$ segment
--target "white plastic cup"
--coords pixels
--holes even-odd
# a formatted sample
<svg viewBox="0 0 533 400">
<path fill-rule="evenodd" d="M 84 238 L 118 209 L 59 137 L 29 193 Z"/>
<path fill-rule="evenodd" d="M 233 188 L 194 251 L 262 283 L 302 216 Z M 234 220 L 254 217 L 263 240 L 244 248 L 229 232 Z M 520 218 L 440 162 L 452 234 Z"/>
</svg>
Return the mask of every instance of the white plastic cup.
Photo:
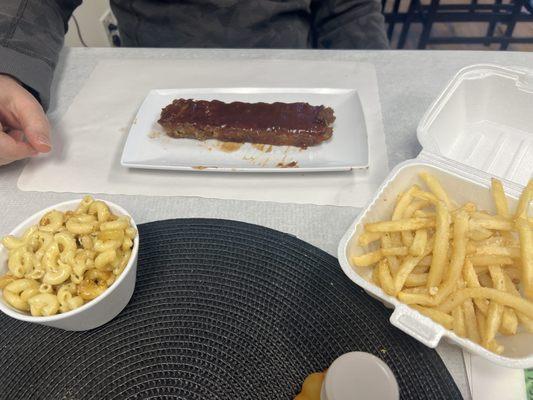
<svg viewBox="0 0 533 400">
<path fill-rule="evenodd" d="M 37 317 L 17 310 L 6 303 L 0 294 L 0 311 L 15 319 L 49 326 L 71 331 L 81 331 L 93 329 L 107 323 L 115 317 L 125 308 L 132 296 L 135 287 L 139 241 L 138 232 L 133 241 L 134 243 L 129 261 L 124 270 L 110 287 L 98 297 L 71 311 L 50 316 Z M 30 227 L 37 224 L 43 215 L 52 210 L 66 211 L 75 209 L 82 199 L 68 201 L 54 205 L 31 216 L 16 227 L 9 235 L 20 236 Z M 104 201 L 115 215 L 130 217 L 131 226 L 137 230 L 135 222 L 129 213 L 119 206 L 108 201 Z M 0 245 L 0 275 L 4 275 L 8 270 L 7 266 L 8 252 L 4 247 Z"/>
<path fill-rule="evenodd" d="M 361 352 L 351 352 L 343 355 L 336 359 L 331 365 L 326 374 L 322 385 L 321 394 L 321 400 L 374 400 L 378 399 L 383 400 L 399 400 L 399 388 L 393 373 L 384 361 L 369 353 Z"/>
</svg>

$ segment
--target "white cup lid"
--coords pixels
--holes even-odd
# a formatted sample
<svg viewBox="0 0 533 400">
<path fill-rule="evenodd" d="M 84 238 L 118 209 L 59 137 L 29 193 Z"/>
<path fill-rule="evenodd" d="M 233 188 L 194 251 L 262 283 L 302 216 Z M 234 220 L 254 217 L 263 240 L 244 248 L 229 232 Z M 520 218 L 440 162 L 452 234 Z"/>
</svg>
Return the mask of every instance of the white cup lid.
<svg viewBox="0 0 533 400">
<path fill-rule="evenodd" d="M 327 372 L 323 382 L 321 393 L 321 400 L 373 400 L 377 399 L 384 400 L 399 400 L 399 390 L 397 382 L 392 372 L 385 362 L 370 353 L 360 352 L 351 352 L 343 355 L 336 359 L 331 365 Z"/>
</svg>

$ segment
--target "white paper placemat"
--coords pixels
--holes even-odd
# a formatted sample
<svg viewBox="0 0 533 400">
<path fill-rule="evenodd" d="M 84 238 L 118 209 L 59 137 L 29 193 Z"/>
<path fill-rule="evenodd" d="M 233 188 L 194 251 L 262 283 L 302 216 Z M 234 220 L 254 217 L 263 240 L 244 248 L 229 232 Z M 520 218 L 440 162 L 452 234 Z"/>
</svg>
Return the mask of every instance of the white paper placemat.
<svg viewBox="0 0 533 400">
<path fill-rule="evenodd" d="M 368 201 L 388 172 L 388 163 L 375 70 L 371 64 L 346 62 L 265 60 L 256 59 L 245 61 L 165 60 L 106 60 L 99 63 L 63 118 L 55 127 L 53 133 L 54 150 L 50 156 L 33 159 L 27 164 L 18 181 L 20 190 L 31 191 L 176 196 L 196 196 L 212 198 L 267 201 L 361 207 Z M 368 130 L 369 152 L 369 171 L 296 174 L 247 174 L 137 170 L 125 168 L 119 164 L 127 132 L 140 105 L 150 89 L 165 88 L 198 88 L 203 87 L 308 87 L 355 88 L 360 94 Z"/>
<path fill-rule="evenodd" d="M 472 398 L 474 400 L 496 399 L 501 400 L 529 400 L 530 398 L 527 391 L 524 370 L 507 368 L 496 365 L 478 356 L 463 352 L 464 359 Z"/>
</svg>

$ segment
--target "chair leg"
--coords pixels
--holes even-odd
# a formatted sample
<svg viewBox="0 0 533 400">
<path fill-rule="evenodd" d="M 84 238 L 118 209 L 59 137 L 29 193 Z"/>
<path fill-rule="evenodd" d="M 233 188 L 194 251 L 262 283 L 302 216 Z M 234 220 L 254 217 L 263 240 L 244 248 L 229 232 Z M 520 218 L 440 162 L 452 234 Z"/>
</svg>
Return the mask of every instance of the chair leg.
<svg viewBox="0 0 533 400">
<path fill-rule="evenodd" d="M 497 24 L 498 18 L 496 14 L 500 11 L 500 5 L 502 4 L 502 0 L 495 0 L 492 11 L 493 15 L 492 19 L 489 23 L 489 24 L 486 35 L 486 39 L 484 43 L 485 46 L 489 46 L 491 44 L 491 40 L 494 36 L 495 30 Z"/>
<path fill-rule="evenodd" d="M 512 36 L 516 25 L 516 18 L 521 11 L 524 4 L 524 0 L 514 0 L 514 6 L 512 10 L 512 14 L 511 19 L 507 26 L 506 30 L 503 36 L 505 38 L 501 43 L 500 50 L 507 50 L 509 45 L 509 40 Z"/>
<path fill-rule="evenodd" d="M 397 17 L 401 0 L 395 0 L 393 4 L 392 17 L 393 21 Z M 395 22 L 390 22 L 388 27 L 387 34 L 389 41 L 391 40 L 394 31 L 395 23 Z"/>
<path fill-rule="evenodd" d="M 408 33 L 410 28 L 410 24 L 414 21 L 415 17 L 415 13 L 418 12 L 420 3 L 419 4 L 419 0 L 411 0 L 408 9 L 405 19 L 403 23 L 397 47 L 399 50 L 404 48 Z"/>
<path fill-rule="evenodd" d="M 418 46 L 418 49 L 425 49 L 428 43 L 430 36 L 434 19 L 434 16 L 439 5 L 439 0 L 431 0 L 430 6 L 423 23 L 423 30 L 421 34 Z"/>
</svg>

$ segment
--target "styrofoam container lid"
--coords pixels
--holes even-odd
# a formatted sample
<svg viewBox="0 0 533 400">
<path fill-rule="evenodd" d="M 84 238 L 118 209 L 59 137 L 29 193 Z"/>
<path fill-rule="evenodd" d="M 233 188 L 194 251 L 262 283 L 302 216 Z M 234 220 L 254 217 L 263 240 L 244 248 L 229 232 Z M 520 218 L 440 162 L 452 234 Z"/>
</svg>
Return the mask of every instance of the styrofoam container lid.
<svg viewBox="0 0 533 400">
<path fill-rule="evenodd" d="M 520 67 L 506 67 L 494 65 L 473 65 L 460 70 L 437 99 L 432 104 L 422 118 L 417 129 L 417 136 L 426 153 L 432 153 L 464 165 L 476 172 L 481 177 L 487 179 L 493 176 L 521 185 L 526 185 L 533 173 L 533 70 Z"/>
</svg>

